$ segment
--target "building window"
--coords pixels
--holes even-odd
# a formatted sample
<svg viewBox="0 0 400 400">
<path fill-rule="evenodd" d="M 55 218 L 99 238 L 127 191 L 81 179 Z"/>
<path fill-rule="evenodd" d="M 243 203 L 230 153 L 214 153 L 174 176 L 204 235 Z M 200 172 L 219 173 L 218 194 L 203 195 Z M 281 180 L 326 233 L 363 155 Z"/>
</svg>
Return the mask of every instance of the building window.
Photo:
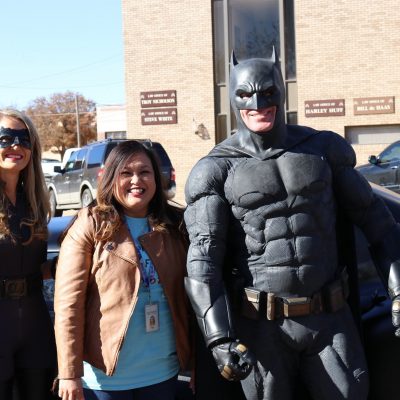
<svg viewBox="0 0 400 400">
<path fill-rule="evenodd" d="M 295 53 L 296 55 L 295 46 L 295 32 L 294 9 L 293 0 L 284 0 L 284 24 L 285 46 L 285 71 L 287 80 L 292 80 L 296 79 L 296 66 Z"/>
<path fill-rule="evenodd" d="M 245 59 L 257 57 L 264 58 L 271 58 L 273 45 L 275 47 L 278 57 L 280 50 L 279 7 L 279 0 L 228 0 L 229 30 L 229 48 L 234 51 L 238 61 Z M 231 132 L 235 131 L 237 127 L 237 122 L 233 112 L 231 114 Z"/>
<path fill-rule="evenodd" d="M 297 125 L 298 121 L 297 116 L 297 112 L 288 112 L 287 115 L 287 122 L 288 124 Z"/>
<path fill-rule="evenodd" d="M 125 139 L 127 138 L 127 134 L 126 131 L 116 131 L 112 132 L 105 132 L 105 138 L 116 139 Z"/>
<path fill-rule="evenodd" d="M 229 60 L 233 49 L 238 61 L 254 57 L 270 58 L 273 45 L 276 50 L 276 54 L 282 61 L 283 74 L 287 89 L 286 117 L 288 123 L 297 122 L 297 91 L 295 51 L 294 10 L 294 0 L 213 0 L 213 7 L 214 69 L 215 83 L 215 106 L 216 114 L 215 121 L 217 142 L 221 141 L 234 132 L 236 127 L 236 120 L 230 108 L 229 93 Z"/>
<path fill-rule="evenodd" d="M 213 20 L 214 54 L 214 67 L 215 83 L 218 85 L 225 84 L 226 80 L 225 71 L 225 63 L 224 40 L 224 29 L 223 4 L 223 0 L 218 0 L 213 2 Z"/>
<path fill-rule="evenodd" d="M 267 58 L 271 57 L 271 50 L 274 45 L 278 50 L 280 46 L 279 21 L 279 0 L 228 0 L 229 12 L 229 40 L 232 50 L 234 50 L 238 60 L 256 57 Z"/>
</svg>

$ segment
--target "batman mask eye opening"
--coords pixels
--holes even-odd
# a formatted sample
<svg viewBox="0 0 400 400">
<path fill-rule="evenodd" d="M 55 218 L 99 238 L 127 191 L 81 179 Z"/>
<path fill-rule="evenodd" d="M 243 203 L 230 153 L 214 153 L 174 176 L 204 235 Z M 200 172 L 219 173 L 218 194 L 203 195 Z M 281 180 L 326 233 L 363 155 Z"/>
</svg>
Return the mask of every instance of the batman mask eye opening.
<svg viewBox="0 0 400 400">
<path fill-rule="evenodd" d="M 271 96 L 275 94 L 276 92 L 276 87 L 274 86 L 272 87 L 270 87 L 264 90 L 260 91 L 260 94 L 264 96 Z"/>
<path fill-rule="evenodd" d="M 252 97 L 253 93 L 245 92 L 241 92 L 238 94 L 241 99 L 247 99 Z"/>
</svg>

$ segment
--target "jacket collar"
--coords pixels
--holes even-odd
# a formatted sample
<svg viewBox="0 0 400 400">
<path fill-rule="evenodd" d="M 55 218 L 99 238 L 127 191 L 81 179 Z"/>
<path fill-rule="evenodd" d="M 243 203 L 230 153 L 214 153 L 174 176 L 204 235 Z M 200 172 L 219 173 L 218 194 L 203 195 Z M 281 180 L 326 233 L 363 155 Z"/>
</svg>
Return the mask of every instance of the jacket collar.
<svg viewBox="0 0 400 400">
<path fill-rule="evenodd" d="M 111 252 L 119 257 L 128 261 L 136 265 L 137 253 L 136 248 L 132 239 L 128 227 L 124 221 L 116 232 L 104 245 L 104 250 Z"/>
<path fill-rule="evenodd" d="M 136 264 L 138 259 L 137 251 L 127 225 L 124 221 L 120 227 L 113 237 L 104 244 L 104 250 L 111 252 L 121 258 L 134 264 Z M 159 237 L 159 232 L 154 230 L 150 222 L 150 232 L 140 236 L 139 241 L 141 242 L 142 238 L 145 240 L 150 240 L 155 237 Z"/>
</svg>

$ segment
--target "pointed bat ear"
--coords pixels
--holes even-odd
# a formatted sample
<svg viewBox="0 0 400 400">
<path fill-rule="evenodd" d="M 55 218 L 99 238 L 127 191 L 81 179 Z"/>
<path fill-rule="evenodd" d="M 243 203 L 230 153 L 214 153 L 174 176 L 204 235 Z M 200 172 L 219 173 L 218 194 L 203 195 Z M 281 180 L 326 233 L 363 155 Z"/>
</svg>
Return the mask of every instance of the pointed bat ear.
<svg viewBox="0 0 400 400">
<path fill-rule="evenodd" d="M 271 60 L 274 64 L 279 65 L 280 63 L 278 57 L 276 56 L 276 52 L 275 47 L 273 44 L 272 51 Z"/>
<path fill-rule="evenodd" d="M 273 46 L 272 49 L 271 61 L 274 63 L 276 63 L 276 55 L 275 46 Z"/>
<path fill-rule="evenodd" d="M 230 63 L 232 68 L 238 64 L 238 63 L 237 59 L 233 50 L 232 49 L 231 58 L 231 63 Z"/>
</svg>

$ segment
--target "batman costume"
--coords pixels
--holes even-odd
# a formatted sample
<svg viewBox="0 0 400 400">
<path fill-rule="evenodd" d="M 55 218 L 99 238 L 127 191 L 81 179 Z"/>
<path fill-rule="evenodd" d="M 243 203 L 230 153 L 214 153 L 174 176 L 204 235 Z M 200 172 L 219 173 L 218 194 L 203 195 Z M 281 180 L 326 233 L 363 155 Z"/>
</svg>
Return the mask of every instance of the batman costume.
<svg viewBox="0 0 400 400">
<path fill-rule="evenodd" d="M 400 293 L 399 254 L 396 245 L 400 239 L 400 229 L 382 201 L 374 195 L 368 183 L 354 168 L 356 161 L 353 149 L 340 135 L 327 131 L 316 131 L 307 127 L 286 125 L 284 118 L 285 89 L 278 62 L 273 54 L 271 59 L 251 59 L 238 62 L 233 55 L 231 64 L 230 95 L 238 126 L 237 132 L 217 146 L 195 165 L 189 176 L 185 190 L 187 205 L 185 219 L 190 238 L 190 244 L 185 285 L 206 344 L 211 351 L 222 376 L 229 380 L 241 380 L 246 399 L 294 400 L 298 376 L 314 400 L 366 399 L 368 394 L 368 372 L 359 334 L 348 306 L 348 278 L 346 268 L 339 261 L 336 232 L 339 211 L 362 230 L 372 246 L 387 257 L 385 276 L 393 304 L 393 324 L 399 326 L 398 297 Z"/>
</svg>

